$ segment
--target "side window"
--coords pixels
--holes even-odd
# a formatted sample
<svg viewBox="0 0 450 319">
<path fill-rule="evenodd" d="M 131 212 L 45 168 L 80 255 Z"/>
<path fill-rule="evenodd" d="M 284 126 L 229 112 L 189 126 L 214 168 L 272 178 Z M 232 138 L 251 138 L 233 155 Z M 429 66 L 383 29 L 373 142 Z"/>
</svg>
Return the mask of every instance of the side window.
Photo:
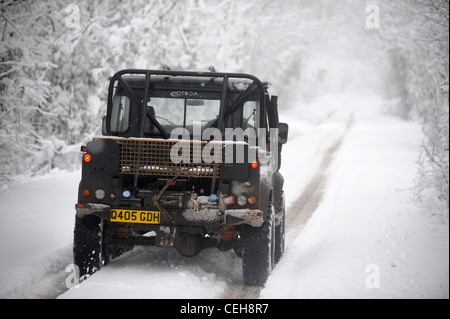
<svg viewBox="0 0 450 319">
<path fill-rule="evenodd" d="M 243 123 L 242 121 L 243 127 L 242 127 L 245 131 L 245 129 L 250 127 L 253 128 L 258 128 L 259 126 L 259 102 L 257 101 L 247 101 L 243 106 Z"/>
<path fill-rule="evenodd" d="M 127 131 L 129 127 L 130 113 L 130 99 L 126 96 L 116 95 L 114 98 L 110 126 L 112 132 L 117 133 L 123 133 Z"/>
</svg>

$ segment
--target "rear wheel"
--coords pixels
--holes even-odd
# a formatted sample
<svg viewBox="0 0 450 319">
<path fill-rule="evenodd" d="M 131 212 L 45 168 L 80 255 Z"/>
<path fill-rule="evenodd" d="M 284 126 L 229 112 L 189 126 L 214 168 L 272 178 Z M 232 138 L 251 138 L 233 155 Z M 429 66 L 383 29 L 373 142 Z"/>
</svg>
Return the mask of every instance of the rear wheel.
<svg viewBox="0 0 450 319">
<path fill-rule="evenodd" d="M 285 202 L 284 193 L 282 190 L 280 197 L 279 203 L 275 209 L 276 215 L 279 220 L 279 224 L 275 228 L 275 246 L 274 259 L 275 263 L 278 263 L 283 255 L 285 250 Z"/>
<path fill-rule="evenodd" d="M 106 250 L 102 242 L 103 226 L 103 222 L 100 217 L 93 215 L 89 215 L 81 217 L 76 216 L 75 220 L 74 241 L 73 251 L 74 253 L 74 262 L 78 267 L 81 281 L 91 275 L 102 267 L 105 262 L 110 258 L 105 256 Z"/>
<path fill-rule="evenodd" d="M 249 225 L 243 225 L 242 244 L 243 276 L 244 284 L 252 286 L 260 286 L 264 285 L 274 264 L 275 239 L 274 214 L 272 202 L 270 199 L 267 211 L 267 219 L 262 226 L 257 228 Z"/>
</svg>

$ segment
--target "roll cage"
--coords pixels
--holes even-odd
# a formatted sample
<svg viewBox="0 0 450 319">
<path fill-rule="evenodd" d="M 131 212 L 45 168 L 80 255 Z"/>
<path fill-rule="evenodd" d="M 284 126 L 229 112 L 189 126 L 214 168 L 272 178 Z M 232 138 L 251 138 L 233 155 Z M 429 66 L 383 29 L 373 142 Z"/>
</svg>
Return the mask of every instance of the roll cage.
<svg viewBox="0 0 450 319">
<path fill-rule="evenodd" d="M 163 127 L 149 104 L 151 99 L 164 98 L 184 98 L 184 115 L 186 123 L 186 103 L 196 103 L 196 99 L 215 100 L 220 102 L 217 116 L 206 124 L 204 128 L 215 127 L 223 133 L 226 127 L 240 127 L 245 119 L 240 122 L 230 123 L 227 119 L 241 108 L 246 101 L 254 101 L 259 103 L 259 120 L 257 121 L 259 128 L 276 127 L 278 119 L 274 118 L 277 113 L 269 110 L 271 103 L 267 89 L 268 85 L 263 83 L 257 78 L 249 74 L 209 72 L 194 72 L 163 70 L 151 70 L 127 69 L 119 72 L 110 78 L 107 106 L 107 115 L 104 119 L 104 134 L 109 136 L 116 135 L 124 137 L 157 137 L 166 139 L 170 138 L 170 133 Z M 113 113 L 115 98 L 118 94 L 127 98 L 130 104 L 129 127 L 130 128 L 118 133 L 113 130 L 111 124 L 111 119 L 116 116 L 113 121 L 118 117 Z M 154 128 L 153 134 L 148 132 L 149 125 Z"/>
</svg>

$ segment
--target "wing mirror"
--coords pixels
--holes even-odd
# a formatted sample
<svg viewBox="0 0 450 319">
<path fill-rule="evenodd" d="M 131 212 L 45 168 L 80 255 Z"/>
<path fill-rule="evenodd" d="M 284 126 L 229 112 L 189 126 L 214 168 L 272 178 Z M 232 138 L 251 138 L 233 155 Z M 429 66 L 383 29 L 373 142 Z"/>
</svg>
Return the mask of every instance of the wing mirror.
<svg viewBox="0 0 450 319">
<path fill-rule="evenodd" d="M 287 123 L 279 123 L 279 142 L 280 144 L 284 144 L 286 143 L 288 139 L 288 135 L 289 127 Z"/>
<path fill-rule="evenodd" d="M 105 115 L 102 120 L 102 134 L 103 136 L 107 136 L 108 135 L 107 130 L 107 125 L 106 127 L 107 122 L 107 118 Z"/>
</svg>

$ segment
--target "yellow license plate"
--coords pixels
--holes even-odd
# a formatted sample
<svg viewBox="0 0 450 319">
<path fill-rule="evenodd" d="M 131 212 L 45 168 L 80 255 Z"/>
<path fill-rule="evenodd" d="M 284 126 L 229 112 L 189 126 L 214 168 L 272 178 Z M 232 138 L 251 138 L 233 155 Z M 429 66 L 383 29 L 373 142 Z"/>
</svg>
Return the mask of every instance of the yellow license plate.
<svg viewBox="0 0 450 319">
<path fill-rule="evenodd" d="M 111 209 L 110 217 L 110 221 L 115 222 L 129 223 L 152 224 L 160 224 L 160 211 L 139 211 L 133 210 L 115 209 Z"/>
</svg>

